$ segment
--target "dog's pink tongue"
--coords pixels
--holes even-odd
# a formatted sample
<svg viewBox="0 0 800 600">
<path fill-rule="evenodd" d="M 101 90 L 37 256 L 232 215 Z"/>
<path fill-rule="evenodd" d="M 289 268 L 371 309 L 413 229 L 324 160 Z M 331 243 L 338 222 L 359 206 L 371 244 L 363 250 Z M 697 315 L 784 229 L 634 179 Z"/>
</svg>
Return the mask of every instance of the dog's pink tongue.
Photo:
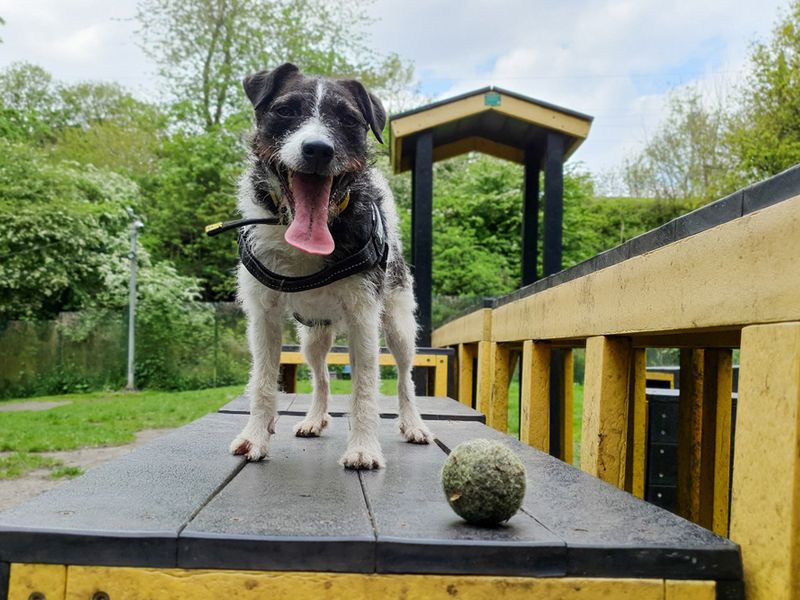
<svg viewBox="0 0 800 600">
<path fill-rule="evenodd" d="M 295 247 L 310 254 L 321 255 L 329 255 L 334 251 L 335 244 L 327 225 L 329 200 L 333 178 L 299 173 L 294 173 L 291 184 L 291 190 L 295 201 L 294 218 L 285 235 L 286 242 Z"/>
</svg>

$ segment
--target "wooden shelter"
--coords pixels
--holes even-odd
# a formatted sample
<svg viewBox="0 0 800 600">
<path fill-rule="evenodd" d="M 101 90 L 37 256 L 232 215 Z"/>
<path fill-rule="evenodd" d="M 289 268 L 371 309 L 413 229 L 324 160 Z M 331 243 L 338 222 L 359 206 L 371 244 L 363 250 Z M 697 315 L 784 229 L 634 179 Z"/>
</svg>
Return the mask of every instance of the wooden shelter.
<svg viewBox="0 0 800 600">
<path fill-rule="evenodd" d="M 580 145 L 587 136 L 592 122 L 592 117 L 496 87 L 489 86 L 456 97 L 390 116 L 390 145 L 394 173 L 412 171 L 412 262 L 414 266 L 422 345 L 429 345 L 431 328 L 433 163 L 473 151 L 481 152 L 525 165 L 522 232 L 521 285 L 528 285 L 537 279 L 537 251 L 539 196 L 539 172 L 544 171 L 544 229 L 543 274 L 548 275 L 561 270 L 563 198 L 563 163 Z"/>
</svg>

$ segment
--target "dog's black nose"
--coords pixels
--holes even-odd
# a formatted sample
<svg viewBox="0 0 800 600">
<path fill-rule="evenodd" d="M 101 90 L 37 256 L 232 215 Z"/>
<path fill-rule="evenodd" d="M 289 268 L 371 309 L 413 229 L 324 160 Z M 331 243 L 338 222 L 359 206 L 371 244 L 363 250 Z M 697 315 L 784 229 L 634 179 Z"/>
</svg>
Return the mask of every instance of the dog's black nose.
<svg viewBox="0 0 800 600">
<path fill-rule="evenodd" d="M 333 158 L 334 152 L 334 148 L 331 144 L 324 140 L 317 139 L 303 142 L 301 148 L 304 159 L 316 170 L 324 168 L 330 163 Z"/>
</svg>

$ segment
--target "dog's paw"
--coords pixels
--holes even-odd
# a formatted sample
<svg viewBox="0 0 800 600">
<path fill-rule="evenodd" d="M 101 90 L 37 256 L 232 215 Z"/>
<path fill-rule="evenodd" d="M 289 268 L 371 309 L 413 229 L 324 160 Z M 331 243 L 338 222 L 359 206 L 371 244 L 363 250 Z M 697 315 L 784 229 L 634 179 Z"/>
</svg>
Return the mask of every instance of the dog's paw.
<svg viewBox="0 0 800 600">
<path fill-rule="evenodd" d="M 339 461 L 341 465 L 348 469 L 377 469 L 385 467 L 385 460 L 379 447 L 371 449 L 364 446 L 354 446 L 348 448 Z"/>
<path fill-rule="evenodd" d="M 401 421 L 400 424 L 400 431 L 406 441 L 410 443 L 419 444 L 430 444 L 433 440 L 433 436 L 431 432 L 422 421 L 412 424 L 408 424 Z"/>
<path fill-rule="evenodd" d="M 269 439 L 269 434 L 263 435 L 249 435 L 244 432 L 233 440 L 230 446 L 230 452 L 235 455 L 244 455 L 248 461 L 258 461 L 264 458 L 268 455 Z"/>
<path fill-rule="evenodd" d="M 330 417 L 328 414 L 324 414 L 321 418 L 311 418 L 307 417 L 293 427 L 294 434 L 298 437 L 317 437 L 321 435 L 322 430 L 328 426 L 330 422 Z"/>
</svg>

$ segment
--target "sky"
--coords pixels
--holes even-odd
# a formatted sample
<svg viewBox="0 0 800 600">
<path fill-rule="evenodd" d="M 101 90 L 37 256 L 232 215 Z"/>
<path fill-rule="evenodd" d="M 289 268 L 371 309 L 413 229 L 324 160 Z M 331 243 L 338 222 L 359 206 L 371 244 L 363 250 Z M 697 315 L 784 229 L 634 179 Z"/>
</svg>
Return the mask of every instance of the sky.
<svg viewBox="0 0 800 600">
<path fill-rule="evenodd" d="M 491 84 L 594 116 L 594 122 L 588 138 L 571 159 L 596 174 L 611 173 L 643 147 L 664 118 L 667 98 L 674 90 L 696 85 L 710 104 L 730 97 L 747 72 L 749 50 L 754 40 L 766 40 L 787 0 L 548 0 L 375 0 L 368 11 L 376 20 L 369 30 L 373 46 L 381 52 L 395 52 L 415 65 L 415 93 L 404 100 L 407 109 L 424 99 L 440 99 Z M 63 81 L 90 80 L 116 80 L 142 97 L 155 99 L 160 95 L 156 68 L 136 44 L 135 0 L 0 0 L 0 16 L 7 22 L 0 30 L 0 68 L 20 59 L 39 64 Z"/>
</svg>

